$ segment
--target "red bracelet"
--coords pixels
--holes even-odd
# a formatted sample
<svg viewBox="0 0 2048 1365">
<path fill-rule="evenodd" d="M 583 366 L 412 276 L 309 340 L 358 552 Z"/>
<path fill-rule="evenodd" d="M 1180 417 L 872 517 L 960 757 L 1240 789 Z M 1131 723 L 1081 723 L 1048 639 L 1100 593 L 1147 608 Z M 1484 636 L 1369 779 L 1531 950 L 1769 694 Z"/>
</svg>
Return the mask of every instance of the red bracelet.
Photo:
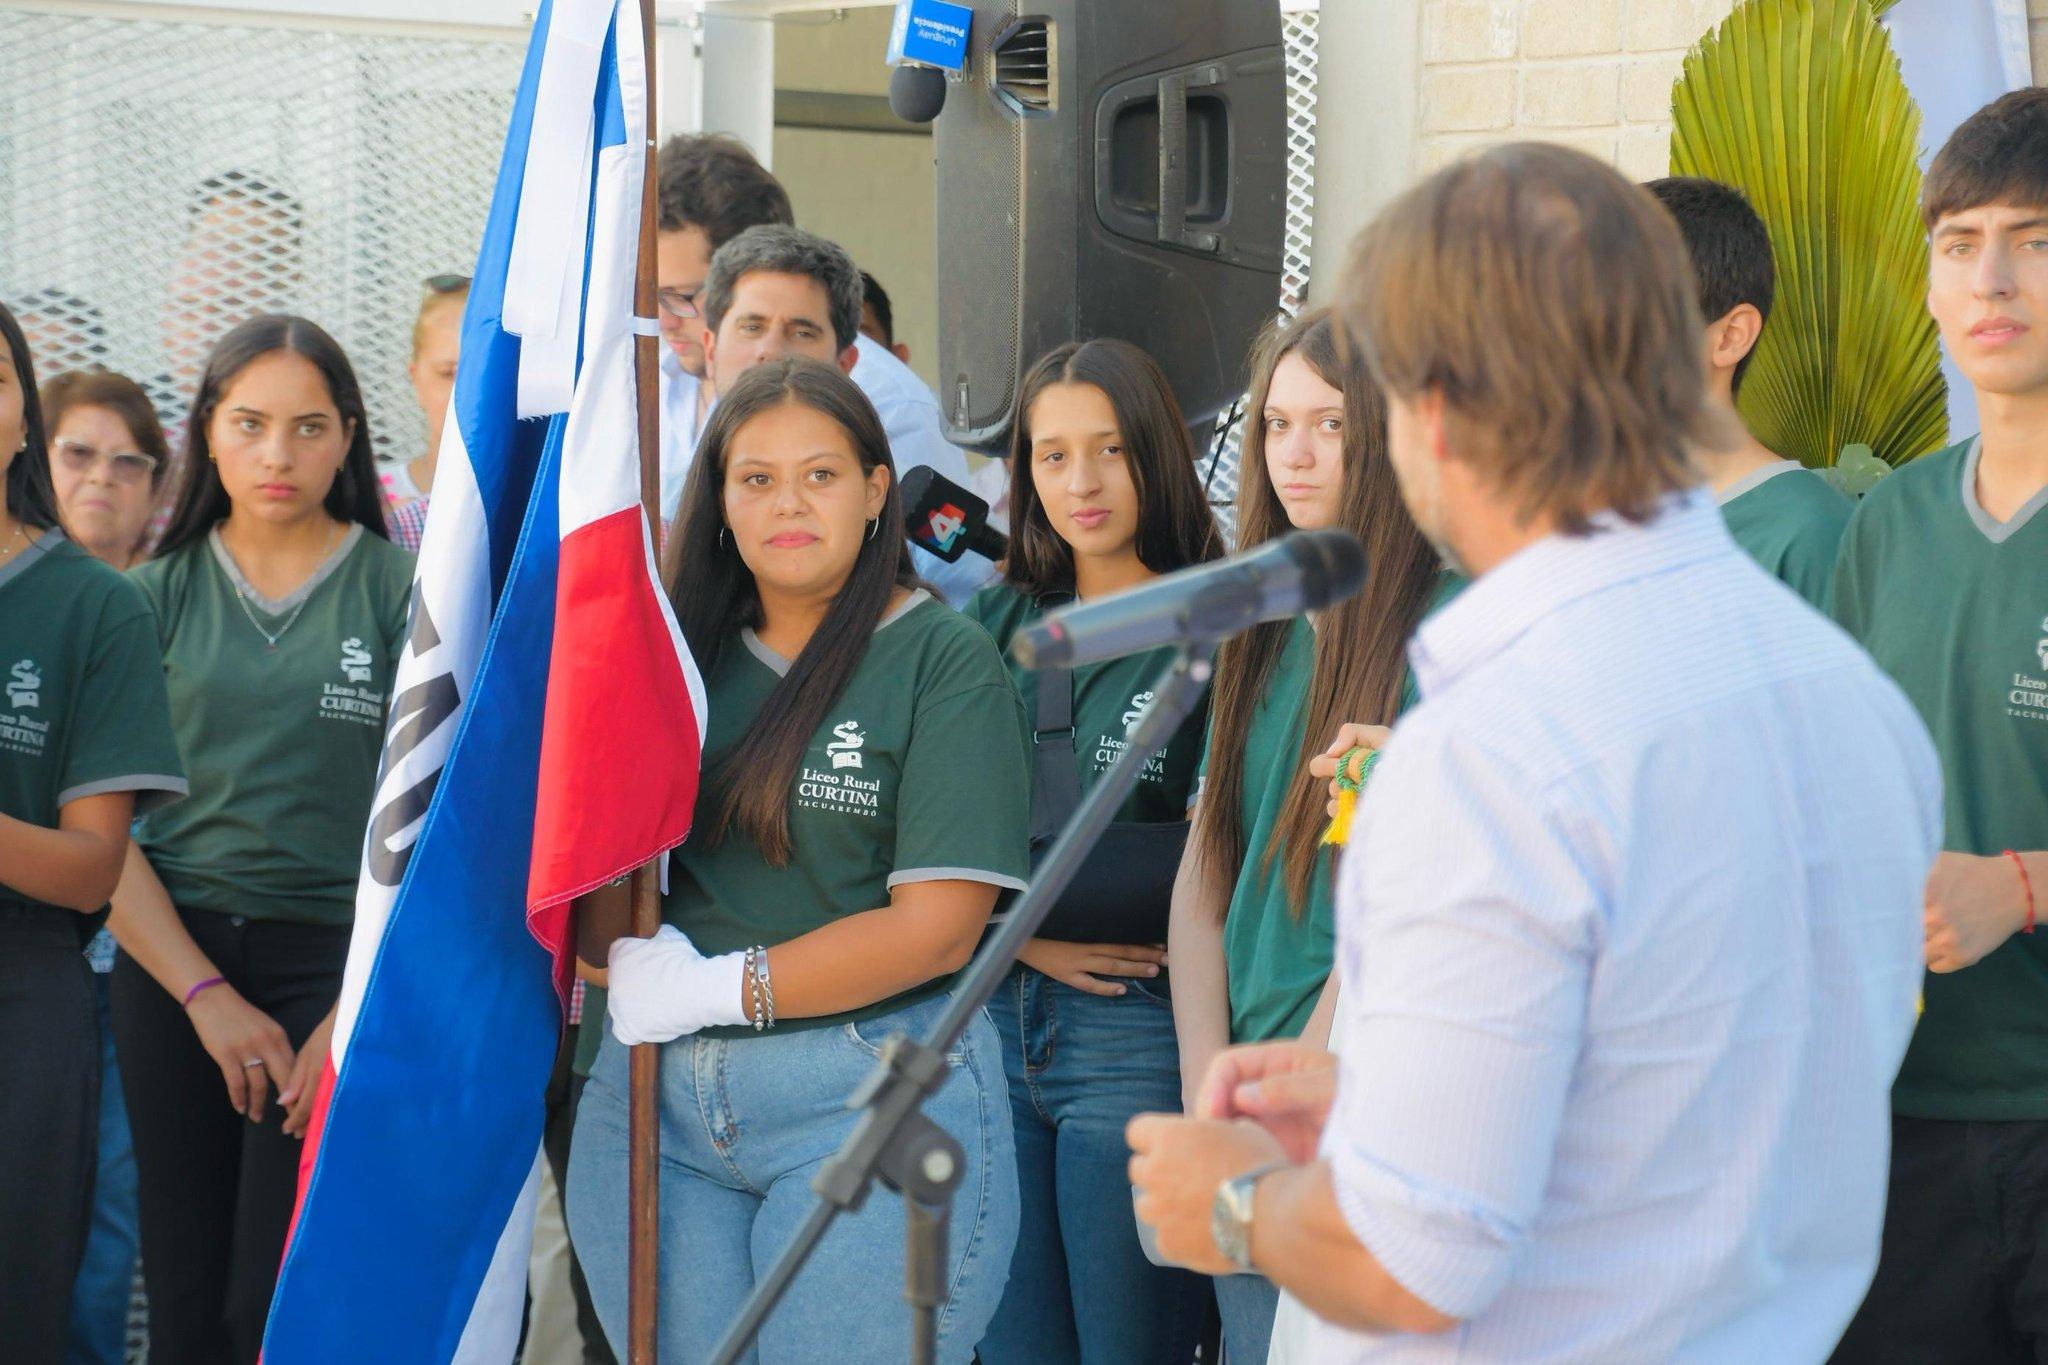
<svg viewBox="0 0 2048 1365">
<path fill-rule="evenodd" d="M 213 986 L 224 984 L 224 977 L 216 975 L 196 983 L 191 987 L 185 995 L 181 1006 L 188 1010 L 194 999 L 200 994 Z"/>
<path fill-rule="evenodd" d="M 2036 920 L 2036 903 L 2030 875 L 2021 855 L 2013 849 L 2005 849 L 2003 854 L 2012 860 L 2019 873 L 2026 899 L 2026 917 L 2022 932 L 2031 935 L 2034 931 Z"/>
</svg>

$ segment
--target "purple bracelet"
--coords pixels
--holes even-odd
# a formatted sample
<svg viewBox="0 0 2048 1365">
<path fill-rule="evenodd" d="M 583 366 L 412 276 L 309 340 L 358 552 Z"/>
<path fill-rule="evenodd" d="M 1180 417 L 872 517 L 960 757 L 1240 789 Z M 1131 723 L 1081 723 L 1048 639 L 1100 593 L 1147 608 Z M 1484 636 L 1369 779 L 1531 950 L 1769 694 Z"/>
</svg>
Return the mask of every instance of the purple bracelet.
<svg viewBox="0 0 2048 1365">
<path fill-rule="evenodd" d="M 194 999 L 202 992 L 214 986 L 224 983 L 224 977 L 217 975 L 194 984 L 185 995 L 181 1006 L 188 1010 Z"/>
</svg>

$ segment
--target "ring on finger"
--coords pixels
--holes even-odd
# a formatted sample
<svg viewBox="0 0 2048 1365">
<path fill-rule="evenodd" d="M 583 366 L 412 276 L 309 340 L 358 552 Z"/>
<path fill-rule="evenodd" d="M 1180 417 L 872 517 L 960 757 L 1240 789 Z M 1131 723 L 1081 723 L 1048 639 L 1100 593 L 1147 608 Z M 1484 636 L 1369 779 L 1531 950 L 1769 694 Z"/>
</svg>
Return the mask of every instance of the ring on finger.
<svg viewBox="0 0 2048 1365">
<path fill-rule="evenodd" d="M 242 1063 L 245 1069 L 265 1067 L 266 1065 L 263 1059 L 257 1058 L 246 1060 Z"/>
</svg>

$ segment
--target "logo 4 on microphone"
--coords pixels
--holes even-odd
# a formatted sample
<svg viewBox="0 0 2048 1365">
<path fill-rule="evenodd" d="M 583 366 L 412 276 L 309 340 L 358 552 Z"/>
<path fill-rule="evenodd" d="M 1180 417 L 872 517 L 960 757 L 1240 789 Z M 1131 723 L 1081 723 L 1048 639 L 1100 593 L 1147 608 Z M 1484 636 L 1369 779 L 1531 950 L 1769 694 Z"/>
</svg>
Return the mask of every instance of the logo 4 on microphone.
<svg viewBox="0 0 2048 1365">
<path fill-rule="evenodd" d="M 927 516 L 925 534 L 913 538 L 931 545 L 940 555 L 950 555 L 956 542 L 964 535 L 967 528 L 967 519 L 965 510 L 949 502 L 931 510 Z"/>
<path fill-rule="evenodd" d="M 1001 560 L 1007 552 L 1007 538 L 988 524 L 989 508 L 983 500 L 922 464 L 903 473 L 900 486 L 907 539 L 914 545 L 952 564 L 969 551 L 991 560 Z"/>
</svg>

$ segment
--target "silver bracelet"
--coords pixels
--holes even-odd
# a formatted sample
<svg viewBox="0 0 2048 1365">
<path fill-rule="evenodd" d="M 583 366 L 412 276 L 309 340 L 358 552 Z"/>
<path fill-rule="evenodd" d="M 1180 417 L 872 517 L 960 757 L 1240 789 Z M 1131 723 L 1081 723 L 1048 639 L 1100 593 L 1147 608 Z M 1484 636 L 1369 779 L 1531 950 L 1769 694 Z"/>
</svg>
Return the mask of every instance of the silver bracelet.
<svg viewBox="0 0 2048 1365">
<path fill-rule="evenodd" d="M 743 960 L 743 975 L 746 981 L 752 1006 L 752 1024 L 757 1033 L 766 1027 L 766 1016 L 761 983 L 757 965 L 764 950 L 758 946 L 746 948 Z"/>
<path fill-rule="evenodd" d="M 754 965 L 756 987 L 760 998 L 765 998 L 766 1014 L 766 1027 L 773 1028 L 776 1021 L 775 1001 L 766 947 L 757 949 Z M 761 1025 L 757 1006 L 757 1027 Z"/>
</svg>

